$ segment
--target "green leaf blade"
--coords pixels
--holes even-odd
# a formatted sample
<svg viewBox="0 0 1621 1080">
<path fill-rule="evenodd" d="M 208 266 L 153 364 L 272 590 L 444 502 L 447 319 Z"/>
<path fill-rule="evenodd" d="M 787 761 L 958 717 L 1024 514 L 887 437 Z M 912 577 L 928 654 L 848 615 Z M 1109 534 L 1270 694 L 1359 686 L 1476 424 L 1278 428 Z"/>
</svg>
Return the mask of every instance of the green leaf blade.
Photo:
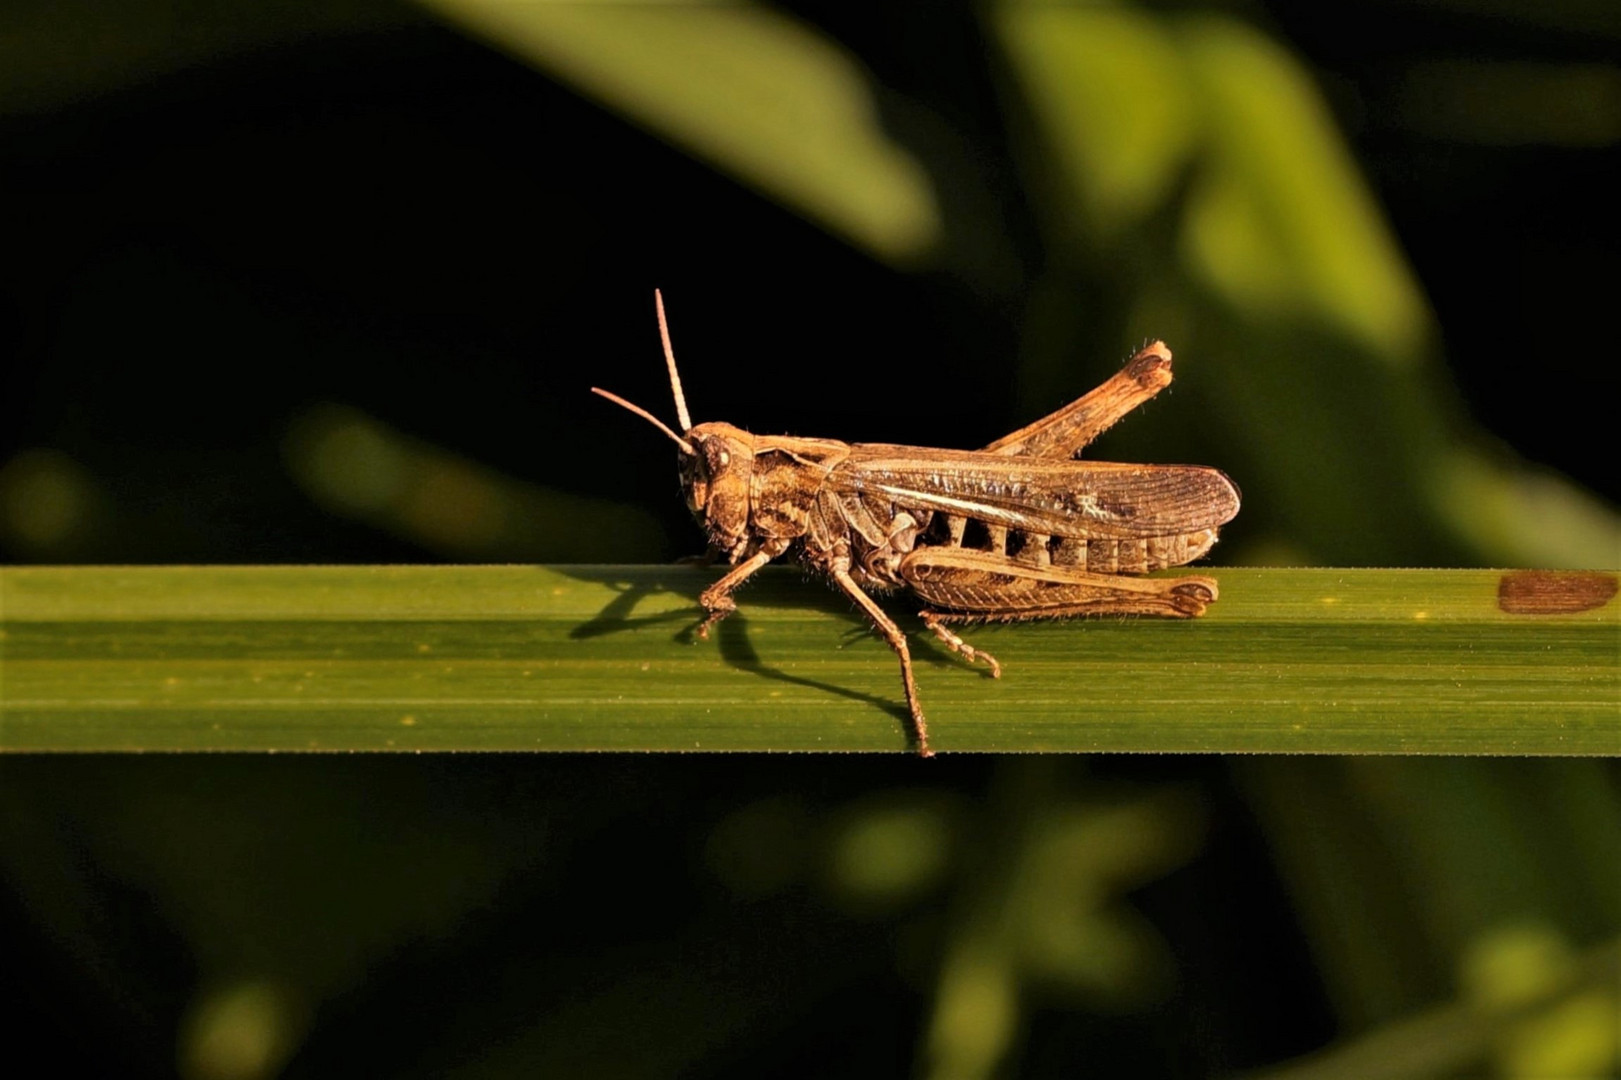
<svg viewBox="0 0 1621 1080">
<path fill-rule="evenodd" d="M 905 750 L 908 741 L 896 661 L 843 599 L 791 569 L 771 569 L 739 594 L 740 608 L 706 643 L 692 640 L 697 594 L 714 574 L 680 567 L 240 567 L 30 568 L 0 570 L 0 749 L 16 751 Z M 893 601 L 911 638 L 932 738 L 941 751 L 1621 754 L 1621 607 L 1614 598 L 1553 589 L 1554 614 L 1505 611 L 1502 571 L 1221 569 L 1222 597 L 1202 620 L 1094 619 L 968 628 L 964 635 L 1002 660 L 1005 677 L 994 681 L 941 648 Z M 1615 575 L 1587 574 L 1600 594 Z"/>
</svg>

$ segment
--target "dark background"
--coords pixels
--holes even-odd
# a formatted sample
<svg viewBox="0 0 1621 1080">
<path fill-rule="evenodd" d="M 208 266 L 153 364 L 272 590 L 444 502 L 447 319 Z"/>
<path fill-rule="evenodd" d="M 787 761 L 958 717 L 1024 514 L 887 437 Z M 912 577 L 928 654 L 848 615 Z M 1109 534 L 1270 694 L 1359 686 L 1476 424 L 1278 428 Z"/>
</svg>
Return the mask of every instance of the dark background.
<svg viewBox="0 0 1621 1080">
<path fill-rule="evenodd" d="M 324 13 L 128 4 L 118 16 L 23 5 L 12 16 L 20 72 L 0 122 L 0 506 L 6 562 L 353 562 L 666 560 L 699 549 L 661 437 L 585 392 L 604 384 L 670 419 L 650 295 L 664 289 L 695 420 L 725 419 L 759 431 L 967 447 L 983 444 L 1099 381 L 1149 332 L 1123 312 L 1159 272 L 1184 294 L 1178 389 L 1101 446 L 1102 456 L 1218 463 L 1243 484 L 1247 500 L 1216 561 L 1467 565 L 1534 560 L 1488 543 L 1425 495 L 1422 460 L 1459 446 L 1511 474 L 1566 477 L 1613 504 L 1621 495 L 1612 440 L 1617 377 L 1607 330 L 1616 288 L 1620 26 L 1606 5 L 1557 4 L 1531 13 L 1458 3 L 1267 3 L 1216 7 L 1281 43 L 1319 90 L 1433 310 L 1433 328 L 1399 380 L 1334 333 L 1223 306 L 1170 262 L 1179 194 L 1115 247 L 1055 231 L 1032 123 L 986 9 L 966 5 L 784 6 L 864 63 L 888 130 L 927 166 L 945 218 L 943 255 L 910 268 L 888 264 L 560 82 L 407 6 L 345 4 Z M 930 1032 L 949 960 L 971 944 L 1052 807 L 1147 808 L 1136 869 L 1098 864 L 1090 925 L 1129 958 L 1102 975 L 1019 973 L 1014 1035 L 980 1039 L 1009 1075 L 1212 1075 L 1274 1063 L 1467 995 L 1469 963 L 1510 928 L 1556 959 L 1615 935 L 1616 771 L 1578 763 L 877 760 L 745 758 L 5 759 L 0 911 L 6 1039 L 71 1074 L 223 1075 L 451 1075 L 489 1070 L 698 1076 L 984 1074 Z M 333 479 L 333 458 L 372 437 L 455 500 L 492 499 L 535 528 L 462 531 Z M 888 894 L 839 873 L 863 826 L 922 828 L 933 863 Z M 1463 105 L 1425 97 L 1425 75 L 1448 63 L 1509 65 Z M 245 1031 L 281 1032 L 263 1059 L 197 1050 L 233 1000 Z M 1322 409 L 1324 445 L 1288 442 L 1289 420 Z M 1435 1076 L 1481 1075 L 1505 1061 L 1479 1054 Z M 562 519 L 629 523 L 607 535 L 571 530 Z M 1536 99 L 1550 87 L 1593 87 L 1592 97 Z M 1147 5 L 1169 19 L 1196 6 Z"/>
</svg>

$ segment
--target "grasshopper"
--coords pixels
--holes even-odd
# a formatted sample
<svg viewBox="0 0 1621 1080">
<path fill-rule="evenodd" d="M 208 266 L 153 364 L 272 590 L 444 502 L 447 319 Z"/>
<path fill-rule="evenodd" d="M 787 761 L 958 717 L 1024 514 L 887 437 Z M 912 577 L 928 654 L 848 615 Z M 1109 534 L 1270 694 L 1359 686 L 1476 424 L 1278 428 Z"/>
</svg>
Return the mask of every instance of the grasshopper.
<svg viewBox="0 0 1621 1080">
<path fill-rule="evenodd" d="M 1159 341 L 1144 346 L 1116 375 L 1080 399 L 976 452 L 786 436 L 757 436 L 723 421 L 692 425 L 678 375 L 662 298 L 656 291 L 655 306 L 681 433 L 634 404 L 598 387 L 592 391 L 651 422 L 680 447 L 680 479 L 688 507 L 707 533 L 712 557 L 724 556 L 733 567 L 699 596 L 705 615 L 698 637 L 737 608 L 731 593 L 766 564 L 789 552 L 831 579 L 864 613 L 898 656 L 916 750 L 932 756 L 906 636 L 869 594 L 908 589 L 924 602 L 920 621 L 952 651 L 1000 676 L 1000 662 L 961 639 L 949 624 L 1117 614 L 1194 618 L 1218 597 L 1217 582 L 1209 577 L 1144 578 L 1145 572 L 1187 564 L 1207 553 L 1240 506 L 1239 490 L 1221 471 L 1205 466 L 1128 464 L 1077 460 L 1082 449 L 1126 414 L 1171 384 L 1172 353 Z"/>
</svg>

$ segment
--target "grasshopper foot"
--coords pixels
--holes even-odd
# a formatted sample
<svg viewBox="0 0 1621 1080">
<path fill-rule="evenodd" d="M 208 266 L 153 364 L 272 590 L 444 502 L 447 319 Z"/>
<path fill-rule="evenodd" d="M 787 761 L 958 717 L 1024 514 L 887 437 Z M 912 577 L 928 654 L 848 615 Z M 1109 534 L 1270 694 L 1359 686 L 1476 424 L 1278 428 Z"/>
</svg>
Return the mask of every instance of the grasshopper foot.
<svg viewBox="0 0 1621 1080">
<path fill-rule="evenodd" d="M 1215 579 L 1203 577 L 1189 577 L 1179 580 L 1169 591 L 1168 597 L 1178 613 L 1195 617 L 1203 613 L 1207 605 L 1217 599 L 1218 593 Z"/>
<path fill-rule="evenodd" d="M 699 625 L 696 631 L 697 638 L 701 640 L 708 640 L 711 628 L 731 613 L 729 609 L 720 611 L 711 611 Z"/>
<path fill-rule="evenodd" d="M 728 595 L 707 590 L 700 597 L 700 603 L 706 613 L 706 617 L 697 629 L 697 638 L 704 640 L 708 639 L 710 628 L 736 610 L 738 605 Z"/>
<path fill-rule="evenodd" d="M 988 665 L 990 677 L 1000 679 L 1001 667 L 998 661 L 988 652 L 976 649 L 968 644 L 958 635 L 949 629 L 935 612 L 925 610 L 920 613 L 920 617 L 926 626 L 946 645 L 971 663 L 981 661 Z"/>
</svg>

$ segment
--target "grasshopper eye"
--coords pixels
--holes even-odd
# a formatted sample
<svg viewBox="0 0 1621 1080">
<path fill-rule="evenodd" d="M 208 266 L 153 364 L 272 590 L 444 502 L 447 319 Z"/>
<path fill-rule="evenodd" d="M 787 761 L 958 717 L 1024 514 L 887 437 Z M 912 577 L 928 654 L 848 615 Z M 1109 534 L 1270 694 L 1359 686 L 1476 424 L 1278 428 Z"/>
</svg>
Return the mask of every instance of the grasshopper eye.
<svg viewBox="0 0 1621 1080">
<path fill-rule="evenodd" d="M 732 456 L 727 447 L 723 438 L 715 437 L 700 444 L 698 456 L 702 458 L 711 477 L 716 476 L 726 471 L 732 462 Z"/>
</svg>

